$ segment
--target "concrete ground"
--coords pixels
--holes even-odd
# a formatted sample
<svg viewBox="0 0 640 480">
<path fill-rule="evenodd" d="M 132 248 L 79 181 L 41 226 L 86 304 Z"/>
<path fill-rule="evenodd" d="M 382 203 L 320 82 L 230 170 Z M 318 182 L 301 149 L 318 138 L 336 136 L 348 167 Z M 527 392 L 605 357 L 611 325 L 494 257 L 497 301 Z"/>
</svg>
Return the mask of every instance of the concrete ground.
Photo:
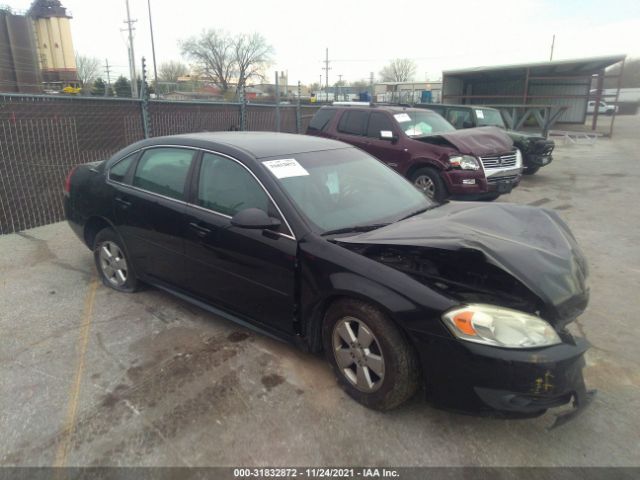
<svg viewBox="0 0 640 480">
<path fill-rule="evenodd" d="M 599 139 L 596 145 L 559 146 L 553 164 L 523 182 L 505 201 L 556 208 L 572 227 L 590 262 L 592 294 L 591 306 L 572 328 L 586 335 L 594 345 L 587 355 L 586 382 L 600 392 L 588 410 L 564 427 L 547 431 L 554 417 L 549 414 L 533 420 L 495 420 L 437 411 L 417 398 L 395 411 L 382 414 L 357 405 L 338 388 L 326 363 L 320 358 L 246 330 L 154 289 L 131 295 L 117 293 L 97 283 L 91 255 L 63 222 L 0 238 L 0 465 L 163 465 L 178 466 L 325 465 L 422 465 L 543 466 L 640 465 L 640 357 L 639 338 L 640 286 L 640 154 L 639 147 L 640 116 L 617 118 L 615 139 Z"/>
</svg>

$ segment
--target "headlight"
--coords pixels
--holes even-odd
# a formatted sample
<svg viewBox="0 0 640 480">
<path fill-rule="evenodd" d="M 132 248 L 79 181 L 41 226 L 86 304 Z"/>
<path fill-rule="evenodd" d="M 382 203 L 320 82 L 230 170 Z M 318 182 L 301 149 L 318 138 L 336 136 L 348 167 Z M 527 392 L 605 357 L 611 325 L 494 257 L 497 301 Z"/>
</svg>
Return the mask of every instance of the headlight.
<svg viewBox="0 0 640 480">
<path fill-rule="evenodd" d="M 523 159 L 522 154 L 520 150 L 516 148 L 516 167 L 522 167 Z"/>
<path fill-rule="evenodd" d="M 448 327 L 456 337 L 467 341 L 508 348 L 533 348 L 558 344 L 562 341 L 550 324 L 538 317 L 519 311 L 507 308 L 490 305 L 478 304 L 470 304 L 446 312 L 442 317 Z"/>
<path fill-rule="evenodd" d="M 452 167 L 458 167 L 463 169 L 474 170 L 479 170 L 480 166 L 478 161 L 474 156 L 463 155 L 461 156 L 453 156 L 449 158 L 450 163 Z"/>
</svg>

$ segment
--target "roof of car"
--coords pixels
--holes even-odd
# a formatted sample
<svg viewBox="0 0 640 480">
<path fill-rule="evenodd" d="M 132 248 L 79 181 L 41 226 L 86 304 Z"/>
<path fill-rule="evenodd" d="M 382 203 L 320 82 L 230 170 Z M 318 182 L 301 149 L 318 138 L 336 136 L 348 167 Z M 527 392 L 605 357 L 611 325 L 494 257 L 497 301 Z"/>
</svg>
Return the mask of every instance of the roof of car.
<svg viewBox="0 0 640 480">
<path fill-rule="evenodd" d="M 424 109 L 420 108 L 409 107 L 400 105 L 376 104 L 370 105 L 328 105 L 321 108 L 328 109 L 342 109 L 347 110 L 358 109 L 373 110 L 371 111 L 379 110 L 383 110 L 393 112 L 400 112 L 417 111 L 424 112 Z"/>
<path fill-rule="evenodd" d="M 234 132 L 210 132 L 194 133 L 153 138 L 148 141 L 147 145 L 170 144 L 185 144 L 207 148 L 213 148 L 223 146 L 243 151 L 256 158 L 262 158 L 295 154 L 300 153 L 329 150 L 344 148 L 351 148 L 351 146 L 337 141 L 319 137 L 295 134 L 270 132 Z"/>
<path fill-rule="evenodd" d="M 491 110 L 498 111 L 498 109 L 494 107 L 478 104 L 465 105 L 461 104 L 423 104 L 420 108 L 424 109 L 441 108 L 451 108 L 466 109 L 470 109 L 468 110 L 474 109 Z"/>
</svg>

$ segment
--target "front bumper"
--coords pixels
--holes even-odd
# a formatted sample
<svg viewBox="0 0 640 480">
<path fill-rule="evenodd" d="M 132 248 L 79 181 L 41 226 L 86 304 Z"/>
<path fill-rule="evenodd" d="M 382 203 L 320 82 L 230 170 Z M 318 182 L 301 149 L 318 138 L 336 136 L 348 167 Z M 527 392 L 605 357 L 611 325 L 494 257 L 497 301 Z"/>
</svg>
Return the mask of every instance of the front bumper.
<svg viewBox="0 0 640 480">
<path fill-rule="evenodd" d="M 551 140 L 540 139 L 526 151 L 523 151 L 523 162 L 525 167 L 542 167 L 550 164 L 553 160 L 552 153 L 555 147 L 555 143 Z"/>
<path fill-rule="evenodd" d="M 440 407 L 466 412 L 500 414 L 504 416 L 525 418 L 540 415 L 548 409 L 565 405 L 573 401 L 577 407 L 584 407 L 589 401 L 582 374 L 582 370 L 585 364 L 583 356 L 589 345 L 585 339 L 573 339 L 566 333 L 564 343 L 544 348 L 520 350 L 499 348 L 447 338 L 426 336 L 416 339 L 427 387 L 428 399 Z"/>
</svg>

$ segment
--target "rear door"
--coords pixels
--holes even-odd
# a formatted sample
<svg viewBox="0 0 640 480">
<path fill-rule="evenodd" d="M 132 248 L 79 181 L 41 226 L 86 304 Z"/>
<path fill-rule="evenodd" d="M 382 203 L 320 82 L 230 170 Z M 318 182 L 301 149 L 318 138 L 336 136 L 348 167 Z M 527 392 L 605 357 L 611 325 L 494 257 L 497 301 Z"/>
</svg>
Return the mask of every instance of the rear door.
<svg viewBox="0 0 640 480">
<path fill-rule="evenodd" d="M 184 285 L 184 244 L 185 224 L 184 220 L 186 183 L 196 151 L 190 148 L 168 147 L 153 147 L 144 151 L 138 159 L 133 171 L 129 173 L 130 181 L 113 183 L 116 190 L 114 197 L 114 208 L 117 227 L 123 237 L 130 256 L 138 273 L 177 286 Z"/>
<path fill-rule="evenodd" d="M 345 109 L 342 113 L 336 128 L 337 132 L 337 139 L 345 142 L 360 148 L 365 149 L 369 139 L 366 136 L 366 129 L 369 111 Z"/>
<path fill-rule="evenodd" d="M 189 290 L 198 297 L 248 319 L 288 333 L 293 332 L 294 306 L 294 288 L 297 244 L 275 204 L 249 169 L 240 162 L 225 156 L 211 153 L 204 153 L 193 183 L 194 191 L 186 208 L 187 228 L 186 252 Z M 235 213 L 248 208 L 260 208 L 273 217 L 281 219 L 282 227 L 277 231 L 239 228 L 231 225 L 230 220 Z"/>
</svg>

